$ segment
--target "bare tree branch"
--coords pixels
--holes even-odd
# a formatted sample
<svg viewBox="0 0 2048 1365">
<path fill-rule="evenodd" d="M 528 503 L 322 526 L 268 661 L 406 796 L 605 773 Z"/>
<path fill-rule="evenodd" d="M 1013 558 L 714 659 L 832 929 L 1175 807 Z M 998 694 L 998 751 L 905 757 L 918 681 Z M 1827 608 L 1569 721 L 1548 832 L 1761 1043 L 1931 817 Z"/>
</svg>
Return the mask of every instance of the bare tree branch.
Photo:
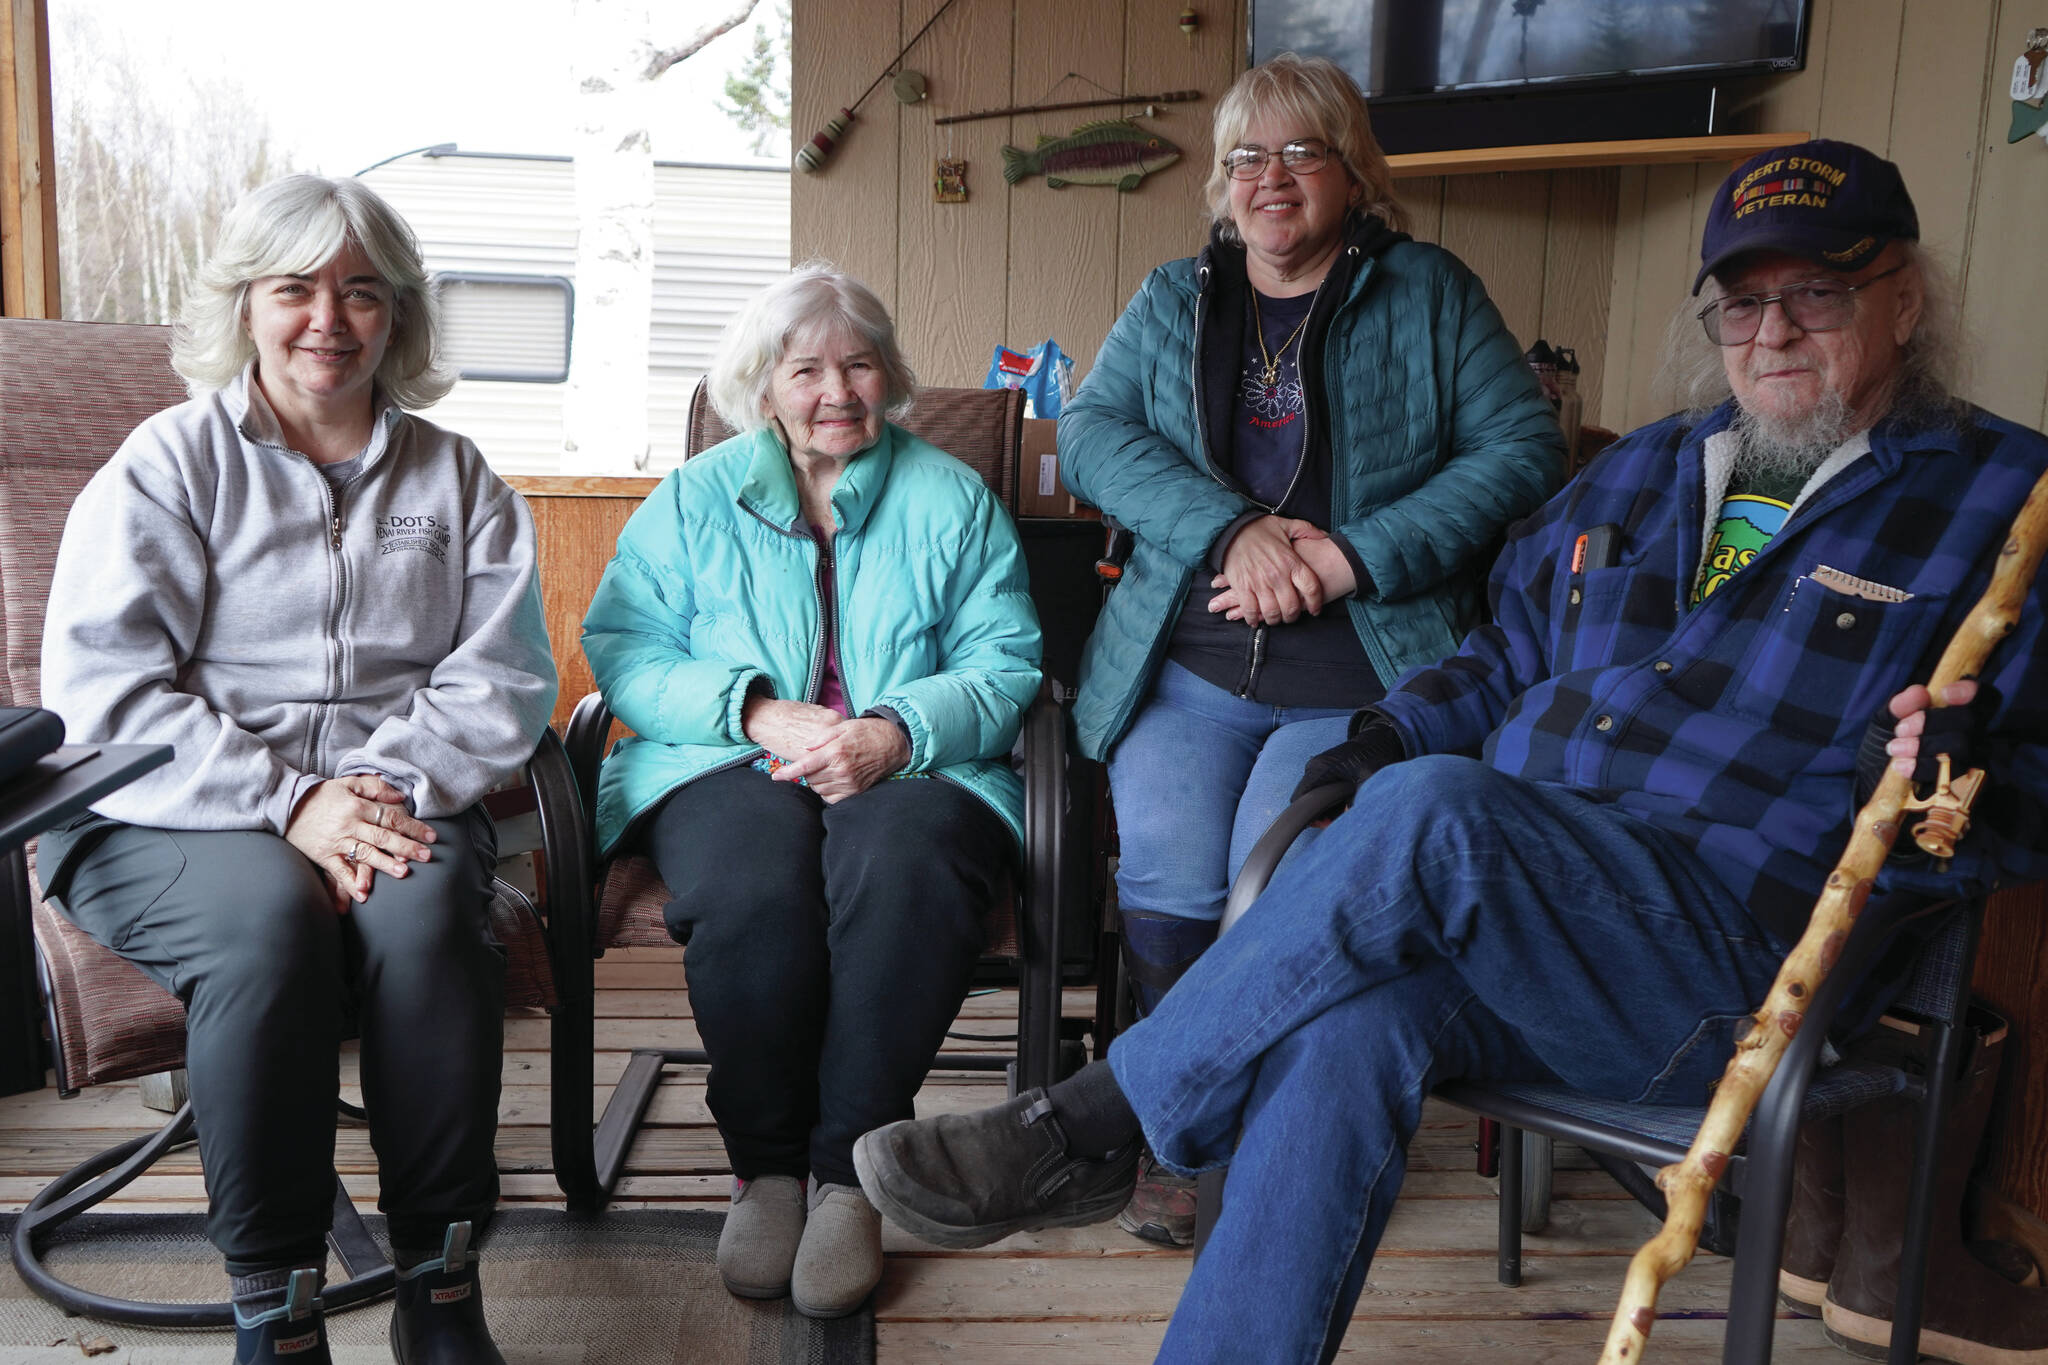
<svg viewBox="0 0 2048 1365">
<path fill-rule="evenodd" d="M 730 17 L 708 25 L 682 46 L 655 53 L 650 60 L 645 77 L 651 80 L 659 77 L 674 65 L 689 58 L 713 40 L 736 27 L 747 19 L 759 0 L 740 0 Z"/>
</svg>

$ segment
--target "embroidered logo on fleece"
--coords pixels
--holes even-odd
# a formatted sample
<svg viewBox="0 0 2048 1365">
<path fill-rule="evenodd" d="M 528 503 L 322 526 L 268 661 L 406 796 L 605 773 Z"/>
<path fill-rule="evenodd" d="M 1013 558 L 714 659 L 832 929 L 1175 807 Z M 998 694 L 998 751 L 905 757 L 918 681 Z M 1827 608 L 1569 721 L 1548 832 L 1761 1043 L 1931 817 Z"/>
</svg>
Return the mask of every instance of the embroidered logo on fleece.
<svg viewBox="0 0 2048 1365">
<path fill-rule="evenodd" d="M 446 550 L 452 538 L 442 519 L 431 515 L 395 515 L 376 518 L 376 535 L 380 556 L 400 551 L 420 551 L 430 554 L 439 562 L 446 564 Z"/>
</svg>

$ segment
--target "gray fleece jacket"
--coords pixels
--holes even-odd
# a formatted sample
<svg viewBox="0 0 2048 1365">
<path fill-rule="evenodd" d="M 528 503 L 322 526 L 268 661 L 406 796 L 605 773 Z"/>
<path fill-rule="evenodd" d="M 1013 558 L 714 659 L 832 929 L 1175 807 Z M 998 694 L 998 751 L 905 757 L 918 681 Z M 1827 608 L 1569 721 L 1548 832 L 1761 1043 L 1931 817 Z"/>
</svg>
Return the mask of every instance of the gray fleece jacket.
<svg viewBox="0 0 2048 1365">
<path fill-rule="evenodd" d="M 558 687 L 542 615 L 533 524 L 523 500 L 487 467 L 473 443 L 383 400 L 360 476 L 336 492 L 311 461 L 285 447 L 266 405 L 250 403 L 248 371 L 232 384 L 151 417 L 134 432 L 73 503 L 57 559 L 42 648 L 42 703 L 62 715 L 72 741 L 171 743 L 174 761 L 96 804 L 96 812 L 124 823 L 193 830 L 264 829 L 281 835 L 305 791 L 326 777 L 375 772 L 407 792 L 417 815 L 435 819 L 463 811 L 526 761 L 549 717 Z"/>
</svg>

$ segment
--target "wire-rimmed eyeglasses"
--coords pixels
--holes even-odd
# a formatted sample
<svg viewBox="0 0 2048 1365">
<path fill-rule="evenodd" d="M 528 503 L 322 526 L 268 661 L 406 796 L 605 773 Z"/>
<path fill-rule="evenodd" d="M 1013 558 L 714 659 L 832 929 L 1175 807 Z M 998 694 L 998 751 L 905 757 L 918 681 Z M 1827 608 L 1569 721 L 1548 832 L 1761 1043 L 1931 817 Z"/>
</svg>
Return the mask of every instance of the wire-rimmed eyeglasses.
<svg viewBox="0 0 2048 1365">
<path fill-rule="evenodd" d="M 1274 152 L 1256 144 L 1246 144 L 1235 147 L 1223 157 L 1221 165 L 1228 177 L 1239 180 L 1253 180 L 1261 176 L 1271 157 L 1278 156 L 1286 170 L 1292 173 L 1309 174 L 1320 170 L 1326 163 L 1330 153 L 1328 145 L 1320 139 L 1305 138 L 1290 141 Z"/>
<path fill-rule="evenodd" d="M 1834 330 L 1846 325 L 1854 315 L 1856 293 L 1905 268 L 1904 262 L 1853 286 L 1835 278 L 1824 277 L 1790 284 L 1773 293 L 1730 295 L 1707 303 L 1697 314 L 1710 341 L 1723 347 L 1748 343 L 1758 334 L 1767 305 L 1778 301 L 1791 322 L 1805 332 Z"/>
</svg>

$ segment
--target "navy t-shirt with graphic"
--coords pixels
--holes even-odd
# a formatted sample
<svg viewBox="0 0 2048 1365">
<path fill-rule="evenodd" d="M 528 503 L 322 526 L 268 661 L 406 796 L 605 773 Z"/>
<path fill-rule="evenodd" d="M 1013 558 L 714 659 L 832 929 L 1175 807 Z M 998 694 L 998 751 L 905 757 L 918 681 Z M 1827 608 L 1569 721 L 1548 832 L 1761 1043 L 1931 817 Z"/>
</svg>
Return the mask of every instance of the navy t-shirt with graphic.
<svg viewBox="0 0 2048 1365">
<path fill-rule="evenodd" d="M 1274 508 L 1284 501 L 1301 462 L 1306 435 L 1304 394 L 1299 370 L 1300 332 L 1315 300 L 1314 291 L 1287 298 L 1274 298 L 1248 291 L 1256 317 L 1247 316 L 1238 382 L 1233 403 L 1232 470 L 1255 500 Z M 1273 382 L 1266 382 L 1267 356 L 1273 361 Z M 1264 352 L 1259 347 L 1263 330 Z"/>
</svg>

